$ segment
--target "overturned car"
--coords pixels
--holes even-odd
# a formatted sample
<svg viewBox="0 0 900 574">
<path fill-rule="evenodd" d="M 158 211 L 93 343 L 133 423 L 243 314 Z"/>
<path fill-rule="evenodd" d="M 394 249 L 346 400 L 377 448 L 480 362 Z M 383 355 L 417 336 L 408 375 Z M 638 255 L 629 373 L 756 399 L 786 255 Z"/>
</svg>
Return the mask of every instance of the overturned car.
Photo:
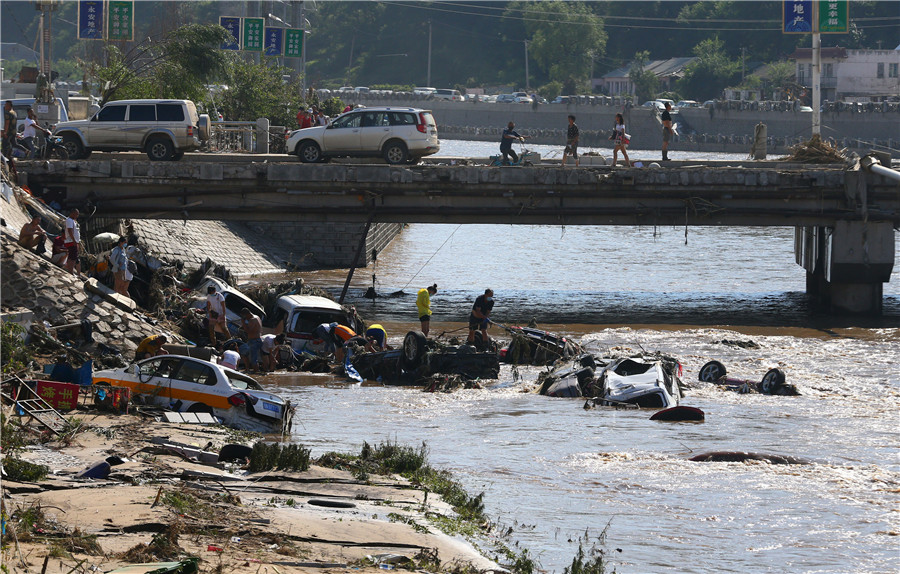
<svg viewBox="0 0 900 574">
<path fill-rule="evenodd" d="M 674 358 L 658 354 L 646 354 L 629 357 L 607 358 L 598 358 L 588 354 L 584 354 L 573 360 L 563 362 L 547 373 L 542 373 L 538 380 L 540 394 L 555 397 L 586 397 L 594 399 L 592 404 L 607 406 L 630 405 L 642 408 L 666 409 L 677 405 L 683 396 L 682 369 L 681 364 Z"/>
</svg>

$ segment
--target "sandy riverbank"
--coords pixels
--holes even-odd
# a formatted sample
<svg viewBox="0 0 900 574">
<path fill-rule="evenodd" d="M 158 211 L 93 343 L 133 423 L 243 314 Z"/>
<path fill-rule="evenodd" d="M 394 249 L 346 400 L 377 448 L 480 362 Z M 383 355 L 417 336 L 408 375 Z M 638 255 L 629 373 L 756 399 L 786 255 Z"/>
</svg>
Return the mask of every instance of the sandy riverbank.
<svg viewBox="0 0 900 574">
<path fill-rule="evenodd" d="M 454 517 L 454 511 L 434 493 L 427 494 L 399 476 L 368 475 L 314 465 L 304 472 L 267 471 L 250 474 L 238 464 L 203 464 L 157 444 L 163 442 L 183 444 L 215 453 L 238 436 L 224 427 L 162 423 L 138 414 L 112 415 L 89 410 L 66 416 L 79 419 L 82 427 L 72 438 L 27 447 L 16 456 L 50 468 L 48 479 L 31 484 L 4 480 L 3 493 L 9 528 L 18 532 L 18 542 L 10 537 L 4 540 L 3 561 L 16 572 L 40 572 L 48 555 L 47 574 L 111 570 L 130 563 L 198 556 L 201 572 L 282 573 L 381 569 L 365 556 L 412 564 L 435 572 L 469 564 L 475 571 L 498 570 L 497 564 L 478 553 L 470 544 L 437 530 L 433 518 Z M 127 460 L 113 467 L 107 479 L 78 479 L 74 474 L 113 455 Z M 29 508 L 41 519 L 30 529 L 21 518 Z"/>
</svg>

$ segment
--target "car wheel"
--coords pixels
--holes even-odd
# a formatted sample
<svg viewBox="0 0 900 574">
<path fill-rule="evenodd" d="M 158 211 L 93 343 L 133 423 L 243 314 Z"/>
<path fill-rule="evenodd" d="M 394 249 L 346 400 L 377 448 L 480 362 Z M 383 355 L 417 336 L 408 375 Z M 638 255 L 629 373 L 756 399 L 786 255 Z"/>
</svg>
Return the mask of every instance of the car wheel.
<svg viewBox="0 0 900 574">
<path fill-rule="evenodd" d="M 194 413 L 207 413 L 211 415 L 214 413 L 212 407 L 200 402 L 194 402 L 187 410 L 187 412 Z"/>
<path fill-rule="evenodd" d="M 393 165 L 405 163 L 408 158 L 408 153 L 406 145 L 400 141 L 394 140 L 387 143 L 383 149 L 383 154 L 385 161 L 389 164 Z"/>
<path fill-rule="evenodd" d="M 174 147 L 170 141 L 158 138 L 149 141 L 146 146 L 146 154 L 151 161 L 167 161 L 173 159 L 174 153 L 175 155 Z"/>
<path fill-rule="evenodd" d="M 71 159 L 81 159 L 82 155 L 84 152 L 84 147 L 78 137 L 72 134 L 67 134 L 63 136 L 63 146 Z"/>
<path fill-rule="evenodd" d="M 421 331 L 409 331 L 406 335 L 403 341 L 401 359 L 401 365 L 405 370 L 410 371 L 416 369 L 421 363 L 426 351 L 426 337 Z"/>
<path fill-rule="evenodd" d="M 322 153 L 318 144 L 311 141 L 305 141 L 300 144 L 297 153 L 298 156 L 303 163 L 317 163 L 322 161 Z"/>
<path fill-rule="evenodd" d="M 785 373 L 780 369 L 774 368 L 767 371 L 760 384 L 760 389 L 763 394 L 774 394 L 777 390 L 779 388 L 785 384 Z"/>
<path fill-rule="evenodd" d="M 709 361 L 701 367 L 698 378 L 702 382 L 715 382 L 726 375 L 727 373 L 725 366 L 719 361 Z"/>
</svg>

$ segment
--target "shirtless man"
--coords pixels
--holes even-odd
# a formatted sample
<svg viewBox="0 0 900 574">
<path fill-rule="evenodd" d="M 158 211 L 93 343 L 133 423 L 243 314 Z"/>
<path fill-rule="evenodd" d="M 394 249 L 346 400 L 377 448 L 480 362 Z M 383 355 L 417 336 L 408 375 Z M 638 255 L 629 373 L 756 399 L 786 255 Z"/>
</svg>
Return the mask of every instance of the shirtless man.
<svg viewBox="0 0 900 574">
<path fill-rule="evenodd" d="M 261 333 L 262 327 L 261 319 L 245 307 L 241 311 L 241 321 L 242 327 L 247 335 L 249 348 L 250 362 L 250 368 L 254 370 L 259 370 L 260 356 L 262 345 Z"/>
<path fill-rule="evenodd" d="M 24 224 L 20 231 L 18 242 L 19 245 L 30 250 L 34 250 L 46 240 L 46 232 L 40 227 L 41 217 L 35 214 L 29 223 Z"/>
</svg>

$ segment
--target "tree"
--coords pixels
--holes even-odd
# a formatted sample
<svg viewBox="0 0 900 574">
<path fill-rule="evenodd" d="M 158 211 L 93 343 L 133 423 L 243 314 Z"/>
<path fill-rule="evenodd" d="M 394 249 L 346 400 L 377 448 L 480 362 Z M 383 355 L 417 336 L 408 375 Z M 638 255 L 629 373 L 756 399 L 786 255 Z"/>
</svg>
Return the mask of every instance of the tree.
<svg viewBox="0 0 900 574">
<path fill-rule="evenodd" d="M 590 79 L 593 55 L 602 55 L 605 51 L 607 36 L 603 28 L 603 23 L 591 10 L 590 3 L 553 1 L 543 2 L 511 2 L 506 13 L 520 19 L 524 13 L 526 34 L 530 37 L 528 52 L 535 63 L 541 67 L 551 81 L 560 81 L 565 84 L 584 83 Z"/>
<path fill-rule="evenodd" d="M 134 98 L 166 98 L 200 100 L 208 94 L 206 86 L 212 78 L 223 75 L 234 55 L 220 49 L 221 44 L 229 37 L 227 30 L 216 24 L 202 25 L 190 24 L 178 28 L 156 42 L 149 38 L 125 52 L 112 45 L 107 46 L 107 65 L 93 68 L 92 75 L 100 80 L 101 90 L 101 105 L 113 99 Z"/>
<path fill-rule="evenodd" d="M 226 82 L 230 87 L 220 96 L 219 109 L 229 121 L 254 121 L 259 118 L 269 118 L 271 125 L 290 126 L 296 125 L 296 114 L 299 109 L 307 106 L 300 95 L 299 82 L 285 83 L 281 77 L 291 71 L 286 68 L 268 65 L 265 60 L 258 64 L 237 59 L 232 65 Z"/>
<path fill-rule="evenodd" d="M 723 89 L 733 84 L 739 79 L 740 71 L 740 63 L 729 59 L 724 50 L 724 42 L 717 36 L 702 41 L 693 48 L 694 55 L 699 58 L 686 67 L 684 76 L 678 83 L 679 92 L 693 99 L 701 101 L 718 97 Z"/>
<path fill-rule="evenodd" d="M 629 78 L 634 86 L 637 102 L 642 102 L 654 99 L 659 86 L 659 80 L 654 72 L 643 69 L 649 60 L 649 51 L 643 51 L 636 53 L 629 72 Z"/>
</svg>

